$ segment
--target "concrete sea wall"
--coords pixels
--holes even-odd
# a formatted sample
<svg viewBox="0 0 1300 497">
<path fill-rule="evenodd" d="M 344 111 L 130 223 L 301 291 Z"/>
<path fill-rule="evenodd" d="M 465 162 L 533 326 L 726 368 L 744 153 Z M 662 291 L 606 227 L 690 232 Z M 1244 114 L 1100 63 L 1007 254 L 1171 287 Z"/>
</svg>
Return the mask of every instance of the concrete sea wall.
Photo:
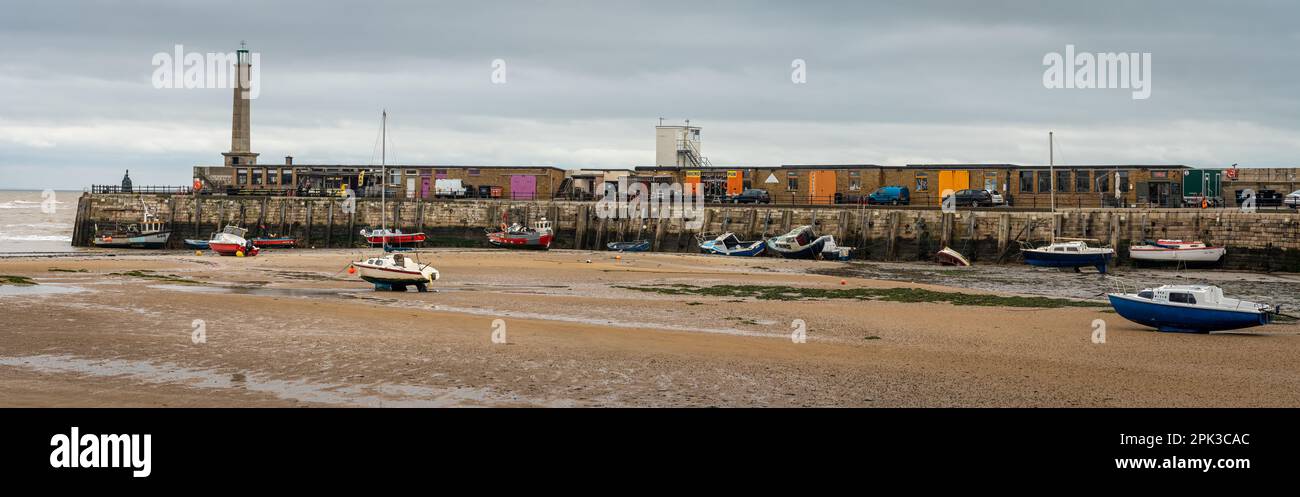
<svg viewBox="0 0 1300 497">
<path fill-rule="evenodd" d="M 426 246 L 485 247 L 484 228 L 515 222 L 530 223 L 543 216 L 552 221 L 557 234 L 555 248 L 597 249 L 614 240 L 651 239 L 653 251 L 695 252 L 697 235 L 731 231 L 746 239 L 780 234 L 796 226 L 813 224 L 821 234 L 833 234 L 841 245 L 857 247 L 857 258 L 869 260 L 928 260 L 945 245 L 959 251 L 977 263 L 1016 262 L 1020 240 L 1040 242 L 1050 237 L 1053 224 L 1051 213 L 997 209 L 962 210 L 950 215 L 935 209 L 897 209 L 850 206 L 745 206 L 711 205 L 704 210 L 705 225 L 694 231 L 681 219 L 601 219 L 591 202 L 478 200 L 416 201 L 388 200 L 388 227 L 427 233 L 430 239 Z M 227 223 L 247 227 L 252 234 L 296 237 L 300 247 L 348 247 L 364 245 L 357 231 L 381 224 L 380 201 L 359 198 L 349 213 L 340 198 L 258 197 L 122 194 L 84 194 L 79 200 L 73 246 L 89 246 L 97 224 L 139 222 L 145 205 L 172 226 L 171 247 L 180 248 L 185 238 L 204 239 Z M 1082 209 L 1058 210 L 1057 237 L 1093 238 L 1117 249 L 1122 264 L 1126 259 L 1128 245 L 1158 238 L 1196 240 L 1229 247 L 1223 267 L 1265 271 L 1300 271 L 1300 215 L 1293 210 L 1247 213 L 1234 209 Z"/>
</svg>

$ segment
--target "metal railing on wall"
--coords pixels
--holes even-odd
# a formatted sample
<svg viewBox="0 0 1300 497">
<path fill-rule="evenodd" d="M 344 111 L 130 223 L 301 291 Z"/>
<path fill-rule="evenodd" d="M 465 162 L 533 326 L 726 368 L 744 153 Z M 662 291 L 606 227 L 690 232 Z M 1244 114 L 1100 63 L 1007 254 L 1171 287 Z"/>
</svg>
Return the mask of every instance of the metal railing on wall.
<svg viewBox="0 0 1300 497">
<path fill-rule="evenodd" d="M 193 192 L 192 188 L 188 186 L 155 186 L 151 185 L 133 186 L 124 188 L 122 185 L 91 185 L 91 193 L 102 194 L 129 193 L 152 194 L 178 194 L 185 195 Z"/>
</svg>

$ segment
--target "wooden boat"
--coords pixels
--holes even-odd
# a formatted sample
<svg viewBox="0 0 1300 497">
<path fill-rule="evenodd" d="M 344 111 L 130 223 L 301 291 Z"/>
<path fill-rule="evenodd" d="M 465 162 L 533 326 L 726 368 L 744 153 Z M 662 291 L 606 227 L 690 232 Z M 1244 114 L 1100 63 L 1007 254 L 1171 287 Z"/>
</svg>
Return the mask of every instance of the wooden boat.
<svg viewBox="0 0 1300 497">
<path fill-rule="evenodd" d="M 836 258 L 846 257 L 834 243 L 833 237 L 829 235 L 818 236 L 812 226 L 806 225 L 795 228 L 783 235 L 766 239 L 767 250 L 786 258 L 801 259 L 811 259 L 824 258 L 823 253 L 834 253 Z M 829 243 L 832 250 L 827 250 Z"/>
<path fill-rule="evenodd" d="M 404 233 L 400 230 L 389 230 L 385 228 L 375 230 L 361 230 L 360 233 L 362 237 L 366 238 L 367 242 L 374 246 L 393 245 L 401 245 L 421 243 L 426 240 L 426 236 L 423 232 L 411 233 Z"/>
<path fill-rule="evenodd" d="M 209 249 L 209 240 L 189 239 L 184 239 L 184 245 L 188 248 L 202 250 Z"/>
<path fill-rule="evenodd" d="M 261 250 L 245 237 L 247 229 L 238 227 L 231 225 L 227 225 L 222 231 L 213 234 L 208 243 L 210 249 L 223 256 L 256 256 Z"/>
<path fill-rule="evenodd" d="M 1115 311 L 1124 318 L 1139 324 L 1153 327 L 1160 331 L 1204 333 L 1215 331 L 1238 329 L 1268 324 L 1279 311 L 1267 305 L 1224 297 L 1221 288 L 1207 285 L 1163 285 L 1158 287 L 1144 289 L 1137 293 L 1108 293 L 1108 298 Z"/>
<path fill-rule="evenodd" d="M 116 222 L 112 227 L 101 229 L 99 225 L 95 224 L 95 235 L 92 241 L 93 246 L 104 248 L 141 248 L 156 249 L 165 247 L 171 233 L 164 222 L 160 221 L 145 205 L 141 222 L 125 225 Z"/>
<path fill-rule="evenodd" d="M 1045 247 L 1033 248 L 1024 248 L 1021 252 L 1026 263 L 1034 266 L 1045 267 L 1074 268 L 1089 266 L 1095 266 L 1102 274 L 1106 273 L 1106 269 L 1114 254 L 1114 250 L 1110 248 L 1089 247 L 1084 241 L 1055 242 Z"/>
<path fill-rule="evenodd" d="M 296 239 L 288 237 L 261 237 L 252 239 L 252 242 L 255 246 L 265 248 L 293 248 L 296 244 Z"/>
<path fill-rule="evenodd" d="M 503 223 L 499 230 L 486 233 L 488 242 L 494 246 L 513 249 L 525 249 L 548 250 L 553 240 L 553 234 L 550 222 L 543 218 L 532 227 L 524 227 L 517 223 L 507 227 Z"/>
<path fill-rule="evenodd" d="M 714 239 L 701 242 L 699 246 L 702 252 L 709 254 L 732 256 L 751 257 L 760 255 L 764 252 L 766 245 L 765 240 L 749 241 L 742 241 L 733 233 L 729 232 L 721 235 Z"/>
<path fill-rule="evenodd" d="M 963 256 L 958 252 L 948 247 L 945 247 L 935 255 L 936 259 L 941 265 L 958 266 L 971 266 L 971 263 Z"/>
<path fill-rule="evenodd" d="M 405 291 L 407 286 L 415 286 L 420 293 L 428 290 L 427 285 L 439 279 L 440 273 L 430 265 L 421 263 L 402 253 L 395 253 L 386 256 L 370 258 L 352 263 L 360 278 L 379 287 L 399 291 Z"/>
<path fill-rule="evenodd" d="M 1216 262 L 1222 259 L 1226 252 L 1225 247 L 1211 247 L 1199 241 L 1165 240 L 1158 240 L 1154 242 L 1130 247 L 1130 257 L 1135 260 L 1146 261 L 1175 262 Z"/>
<path fill-rule="evenodd" d="M 607 244 L 608 249 L 613 251 L 628 252 L 643 252 L 649 250 L 651 246 L 650 240 L 636 240 L 635 241 L 611 242 Z"/>
</svg>

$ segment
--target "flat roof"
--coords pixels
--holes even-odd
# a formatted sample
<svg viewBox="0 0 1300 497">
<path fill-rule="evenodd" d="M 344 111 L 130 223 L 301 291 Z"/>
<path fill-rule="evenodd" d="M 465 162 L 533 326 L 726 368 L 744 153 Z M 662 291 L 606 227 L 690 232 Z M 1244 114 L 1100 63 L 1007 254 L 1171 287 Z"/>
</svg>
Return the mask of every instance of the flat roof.
<svg viewBox="0 0 1300 497">
<path fill-rule="evenodd" d="M 1045 165 L 993 164 L 909 164 L 905 167 L 912 169 L 931 169 L 950 170 L 973 169 L 1046 169 L 1050 167 L 1076 169 L 1191 169 L 1190 166 L 1178 164 L 1057 164 L 1053 166 Z"/>
<path fill-rule="evenodd" d="M 315 164 L 295 163 L 291 164 L 275 163 L 265 164 L 243 164 L 228 166 L 233 168 L 256 167 L 278 167 L 348 169 L 378 169 L 382 167 L 401 169 L 411 168 L 422 169 L 547 169 L 563 171 L 567 170 L 556 166 L 538 165 L 447 165 L 411 164 L 369 165 L 337 164 Z M 203 167 L 226 167 L 224 166 L 199 166 Z"/>
</svg>

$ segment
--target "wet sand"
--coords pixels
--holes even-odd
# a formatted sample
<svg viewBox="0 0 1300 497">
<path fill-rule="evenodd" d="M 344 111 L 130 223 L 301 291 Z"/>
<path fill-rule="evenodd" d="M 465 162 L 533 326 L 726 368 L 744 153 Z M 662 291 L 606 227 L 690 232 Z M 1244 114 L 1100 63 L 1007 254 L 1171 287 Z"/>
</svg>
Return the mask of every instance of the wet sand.
<svg viewBox="0 0 1300 497">
<path fill-rule="evenodd" d="M 433 292 L 382 293 L 344 272 L 347 262 L 374 253 L 360 250 L 265 251 L 255 258 L 196 256 L 192 252 L 92 251 L 68 256 L 0 258 L 0 274 L 31 277 L 37 286 L 0 286 L 0 404 L 7 406 L 1207 406 L 1299 406 L 1300 395 L 1300 324 L 1276 324 L 1235 333 L 1204 335 L 1163 334 L 1126 321 L 1104 307 L 1021 308 L 844 299 L 785 300 L 669 294 L 631 290 L 656 285 L 783 285 L 829 289 L 917 287 L 934 291 L 1088 297 L 1098 275 L 1049 272 L 1011 265 L 952 270 L 921 264 L 872 264 L 727 258 L 680 254 L 625 254 L 579 251 L 523 252 L 440 249 L 421 253 L 443 273 Z M 1293 298 L 1288 276 L 1210 272 L 1182 272 L 1177 282 L 1201 279 L 1249 283 L 1251 297 Z M 794 343 L 790 336 L 795 319 L 806 322 L 807 343 Z M 1094 318 L 1106 321 L 1106 344 L 1092 344 Z M 491 341 L 497 318 L 505 325 L 506 344 Z M 206 343 L 193 343 L 196 320 L 202 320 Z"/>
</svg>

